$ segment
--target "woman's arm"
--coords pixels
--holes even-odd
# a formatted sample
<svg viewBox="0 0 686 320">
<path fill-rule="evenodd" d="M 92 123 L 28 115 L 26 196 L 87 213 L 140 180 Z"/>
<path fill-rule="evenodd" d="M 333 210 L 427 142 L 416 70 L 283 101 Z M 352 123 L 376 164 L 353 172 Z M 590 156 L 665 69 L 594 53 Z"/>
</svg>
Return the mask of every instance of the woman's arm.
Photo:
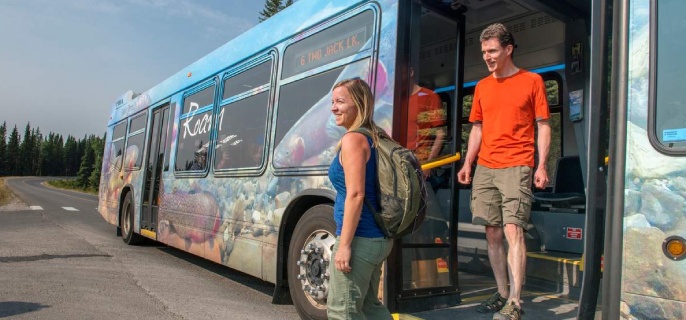
<svg viewBox="0 0 686 320">
<path fill-rule="evenodd" d="M 344 212 L 342 229 L 339 239 L 339 245 L 335 260 L 335 264 L 337 269 L 343 272 L 349 272 L 351 269 L 350 263 L 351 251 L 351 244 L 360 219 L 362 207 L 364 205 L 366 164 L 370 156 L 370 148 L 366 136 L 360 133 L 352 132 L 344 135 L 342 139 L 340 160 L 342 164 L 345 177 L 346 187 L 346 197 L 344 205 Z"/>
</svg>

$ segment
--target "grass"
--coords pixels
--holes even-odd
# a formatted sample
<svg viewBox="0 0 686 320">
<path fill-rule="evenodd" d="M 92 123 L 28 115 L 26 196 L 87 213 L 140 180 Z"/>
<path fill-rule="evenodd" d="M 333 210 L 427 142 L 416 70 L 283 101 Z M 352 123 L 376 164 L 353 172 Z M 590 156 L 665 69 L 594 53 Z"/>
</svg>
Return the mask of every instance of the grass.
<svg viewBox="0 0 686 320">
<path fill-rule="evenodd" d="M 47 181 L 47 184 L 53 187 L 63 189 L 73 190 L 90 194 L 97 195 L 98 191 L 92 188 L 84 188 L 77 185 L 75 179 L 65 179 L 61 180 L 51 180 Z"/>
<path fill-rule="evenodd" d="M 0 178 L 0 206 L 2 206 L 8 204 L 12 198 L 12 192 L 6 187 L 4 178 Z"/>
</svg>

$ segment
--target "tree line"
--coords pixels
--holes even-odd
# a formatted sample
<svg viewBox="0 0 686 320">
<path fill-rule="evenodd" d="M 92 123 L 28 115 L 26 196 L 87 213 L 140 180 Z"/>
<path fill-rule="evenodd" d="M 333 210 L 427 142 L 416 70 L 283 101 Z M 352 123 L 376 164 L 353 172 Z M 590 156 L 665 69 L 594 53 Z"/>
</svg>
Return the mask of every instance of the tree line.
<svg viewBox="0 0 686 320">
<path fill-rule="evenodd" d="M 0 127 L 0 176 L 52 176 L 75 177 L 71 182 L 71 187 L 87 190 L 97 190 L 99 185 L 102 162 L 102 157 L 104 150 L 104 137 L 99 137 L 92 134 L 81 139 L 69 135 L 65 138 L 61 135 L 56 133 L 42 134 L 39 128 L 31 128 L 30 123 L 26 125 L 23 136 L 19 134 L 16 124 L 9 134 L 7 125 L 5 121 Z"/>
</svg>

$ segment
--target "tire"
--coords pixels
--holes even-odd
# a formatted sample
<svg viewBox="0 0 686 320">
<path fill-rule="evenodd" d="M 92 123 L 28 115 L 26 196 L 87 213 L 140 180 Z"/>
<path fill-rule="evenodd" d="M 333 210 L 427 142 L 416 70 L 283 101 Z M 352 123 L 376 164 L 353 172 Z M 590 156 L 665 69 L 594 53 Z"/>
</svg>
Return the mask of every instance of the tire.
<svg viewBox="0 0 686 320">
<path fill-rule="evenodd" d="M 135 207 L 133 202 L 132 193 L 128 192 L 125 197 L 121 208 L 120 227 L 122 234 L 122 240 L 128 245 L 135 245 L 141 243 L 144 239 L 143 237 L 137 234 L 133 231 L 134 221 L 134 207 Z"/>
<path fill-rule="evenodd" d="M 329 274 L 327 269 L 332 258 L 331 252 L 335 241 L 335 222 L 333 218 L 333 207 L 329 205 L 317 205 L 307 210 L 300 219 L 293 233 L 289 247 L 287 267 L 290 294 L 297 311 L 302 319 L 327 319 L 326 308 Z"/>
</svg>

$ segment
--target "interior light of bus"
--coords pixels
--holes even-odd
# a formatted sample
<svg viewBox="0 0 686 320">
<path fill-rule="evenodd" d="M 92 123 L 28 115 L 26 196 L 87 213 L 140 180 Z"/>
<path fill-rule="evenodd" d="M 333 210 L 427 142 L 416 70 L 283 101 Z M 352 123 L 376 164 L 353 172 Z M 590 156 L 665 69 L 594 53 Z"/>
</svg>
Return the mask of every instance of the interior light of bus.
<svg viewBox="0 0 686 320">
<path fill-rule="evenodd" d="M 684 238 L 677 236 L 669 236 L 663 243 L 663 251 L 667 257 L 673 260 L 681 260 L 686 258 L 686 241 Z"/>
</svg>

